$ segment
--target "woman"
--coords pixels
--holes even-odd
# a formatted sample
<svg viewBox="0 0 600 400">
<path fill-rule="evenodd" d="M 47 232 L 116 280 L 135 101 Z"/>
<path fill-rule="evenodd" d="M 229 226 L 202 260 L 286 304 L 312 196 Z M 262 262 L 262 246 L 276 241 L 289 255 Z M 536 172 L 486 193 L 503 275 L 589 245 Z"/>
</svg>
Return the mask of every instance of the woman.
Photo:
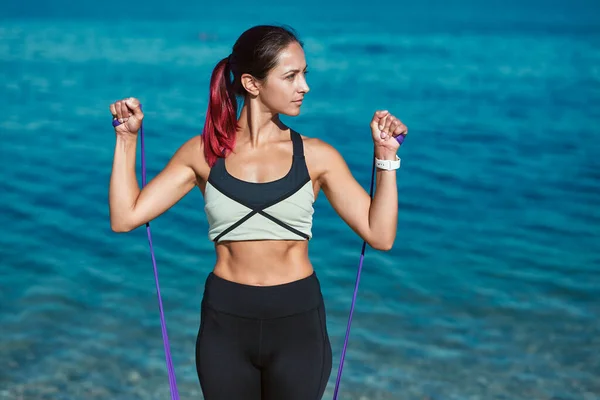
<svg viewBox="0 0 600 400">
<path fill-rule="evenodd" d="M 137 100 L 130 97 L 110 105 L 116 132 L 116 145 L 109 192 L 111 228 L 117 232 L 130 231 L 159 216 L 196 186 L 203 192 L 210 239 L 215 242 L 216 264 L 206 280 L 196 347 L 196 363 L 200 384 L 206 400 L 270 400 L 321 399 L 332 369 L 332 354 L 326 326 L 325 311 L 319 283 L 308 257 L 308 241 L 312 236 L 313 203 L 319 191 L 323 191 L 340 217 L 374 249 L 389 250 L 395 241 L 397 220 L 396 154 L 400 144 L 393 138 L 407 133 L 406 126 L 387 111 L 376 111 L 370 123 L 378 163 L 377 188 L 372 200 L 352 176 L 344 160 L 335 149 L 321 140 L 303 136 L 280 122 L 279 115 L 297 116 L 309 87 L 306 80 L 307 67 L 302 44 L 291 30 L 274 26 L 256 26 L 243 33 L 233 47 L 232 54 L 215 65 L 210 84 L 210 97 L 203 134 L 189 140 L 179 148 L 163 170 L 140 191 L 135 174 L 136 136 L 144 116 Z M 238 117 L 238 98 L 244 101 Z"/>
</svg>

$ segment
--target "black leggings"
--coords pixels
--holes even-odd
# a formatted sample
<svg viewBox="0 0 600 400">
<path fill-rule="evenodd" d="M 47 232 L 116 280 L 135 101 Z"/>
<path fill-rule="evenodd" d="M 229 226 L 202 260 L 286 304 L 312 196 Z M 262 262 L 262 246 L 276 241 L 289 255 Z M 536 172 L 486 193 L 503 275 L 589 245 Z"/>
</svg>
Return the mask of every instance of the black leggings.
<svg viewBox="0 0 600 400">
<path fill-rule="evenodd" d="M 332 353 L 326 326 L 325 310 L 319 282 L 315 274 L 297 281 L 280 285 L 263 287 L 239 284 L 221 278 L 210 272 L 206 282 L 202 306 L 201 322 L 196 345 L 196 365 L 200 383 L 205 400 L 318 400 L 322 397 L 332 369 Z"/>
</svg>

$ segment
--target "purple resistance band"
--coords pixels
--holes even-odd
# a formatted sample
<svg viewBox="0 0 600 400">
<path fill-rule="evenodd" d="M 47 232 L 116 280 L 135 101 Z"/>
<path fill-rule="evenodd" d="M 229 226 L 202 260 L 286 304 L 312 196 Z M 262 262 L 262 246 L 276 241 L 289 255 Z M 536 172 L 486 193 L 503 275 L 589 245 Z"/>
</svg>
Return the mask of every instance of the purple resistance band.
<svg viewBox="0 0 600 400">
<path fill-rule="evenodd" d="M 348 344 L 349 337 L 352 319 L 354 311 L 362 269 L 365 251 L 366 249 L 366 241 L 363 241 L 359 263 L 350 311 L 347 326 L 345 338 L 343 347 L 334 391 L 333 400 L 337 400 L 342 373 L 344 361 Z M 375 157 L 373 157 L 373 162 L 369 194 L 372 199 L 375 177 Z M 395 138 L 401 146 L 405 138 L 405 135 L 400 135 Z"/>
<path fill-rule="evenodd" d="M 152 242 L 149 221 L 146 226 L 153 266 L 159 305 L 162 333 L 165 353 L 168 372 L 171 395 L 171 400 L 179 400 L 179 396 L 176 383 L 176 379 L 171 356 L 164 314 L 160 292 L 157 267 Z M 338 371 L 334 393 L 333 400 L 337 399 L 348 342 L 352 319 L 356 301 L 366 246 L 366 242 L 363 241 L 351 306 L 344 343 L 342 350 L 340 364 Z M 146 170 L 144 144 L 144 138 L 143 121 L 140 128 L 141 148 L 142 188 L 146 185 Z M 373 161 L 369 195 L 372 199 L 375 177 L 375 164 Z M 405 136 L 401 135 L 395 138 L 399 144 L 403 143 Z M 116 118 L 112 123 L 114 127 L 121 124 Z M 140 109 L 142 108 L 140 103 Z"/>
<path fill-rule="evenodd" d="M 149 221 L 147 222 L 146 227 L 150 249 L 154 272 L 157 293 L 160 313 L 161 326 L 165 353 L 169 379 L 171 398 L 173 400 L 179 400 L 175 374 L 173 366 L 166 326 L 162 302 L 159 285 L 158 272 L 153 247 Z M 144 136 L 143 121 L 140 128 L 141 150 L 142 187 L 146 186 L 146 169 L 144 145 Z M 115 127 L 121 124 L 116 118 L 112 123 L 114 127 Z M 142 109 L 142 105 L 140 103 L 140 110 Z"/>
</svg>

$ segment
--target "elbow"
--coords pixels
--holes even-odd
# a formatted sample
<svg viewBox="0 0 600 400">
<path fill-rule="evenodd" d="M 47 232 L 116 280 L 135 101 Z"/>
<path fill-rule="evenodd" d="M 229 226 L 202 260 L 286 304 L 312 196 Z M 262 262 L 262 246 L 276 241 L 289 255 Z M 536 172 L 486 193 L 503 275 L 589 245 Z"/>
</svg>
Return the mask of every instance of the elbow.
<svg viewBox="0 0 600 400">
<path fill-rule="evenodd" d="M 133 229 L 131 229 L 122 225 L 116 224 L 111 223 L 111 230 L 116 233 L 124 233 L 129 232 Z"/>
<path fill-rule="evenodd" d="M 375 246 L 373 246 L 373 248 L 380 251 L 384 251 L 386 252 L 391 250 L 393 246 L 393 243 L 387 244 L 389 243 L 385 243 Z"/>
<path fill-rule="evenodd" d="M 129 224 L 123 222 L 125 221 L 120 221 L 112 220 L 111 218 L 110 227 L 111 225 L 111 230 L 116 233 L 124 233 L 132 231 L 135 227 Z"/>
<path fill-rule="evenodd" d="M 393 239 L 391 240 L 385 240 L 371 241 L 369 244 L 373 249 L 381 251 L 390 251 L 393 247 L 394 241 Z"/>
</svg>

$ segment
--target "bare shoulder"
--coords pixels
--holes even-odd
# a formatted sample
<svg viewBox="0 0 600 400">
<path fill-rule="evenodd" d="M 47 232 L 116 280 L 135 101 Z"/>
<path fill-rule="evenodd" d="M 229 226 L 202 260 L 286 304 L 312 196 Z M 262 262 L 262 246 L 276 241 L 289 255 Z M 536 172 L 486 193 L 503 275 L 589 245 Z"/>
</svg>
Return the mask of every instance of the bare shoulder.
<svg viewBox="0 0 600 400">
<path fill-rule="evenodd" d="M 313 179 L 318 179 L 324 175 L 331 168 L 345 163 L 341 155 L 337 149 L 322 139 L 309 137 L 301 135 L 303 140 L 306 162 Z"/>
<path fill-rule="evenodd" d="M 201 135 L 197 135 L 192 137 L 185 142 L 183 144 L 180 149 L 184 155 L 192 155 L 200 153 L 198 152 L 203 152 L 203 141 Z"/>
<path fill-rule="evenodd" d="M 306 156 L 309 157 L 335 156 L 339 156 L 339 153 L 332 145 L 321 139 L 301 135 L 303 142 Z"/>
<path fill-rule="evenodd" d="M 201 134 L 192 137 L 182 144 L 175 154 L 173 158 L 178 160 L 176 161 L 192 168 L 197 176 L 203 180 L 206 180 L 210 171 L 210 167 L 206 161 L 204 154 L 204 146 Z"/>
</svg>

